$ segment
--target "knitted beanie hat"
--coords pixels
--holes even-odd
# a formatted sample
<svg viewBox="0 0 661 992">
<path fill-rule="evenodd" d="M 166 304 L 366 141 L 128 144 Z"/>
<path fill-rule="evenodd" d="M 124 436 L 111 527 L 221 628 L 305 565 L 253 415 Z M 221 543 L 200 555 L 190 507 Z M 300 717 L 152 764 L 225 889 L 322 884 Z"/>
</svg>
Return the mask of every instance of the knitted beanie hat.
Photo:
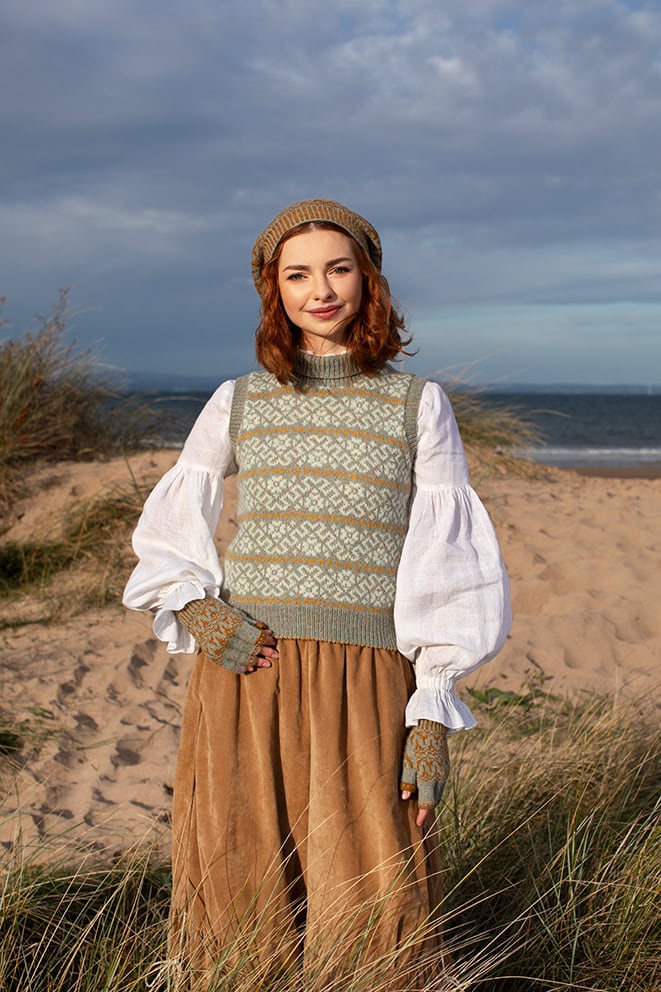
<svg viewBox="0 0 661 992">
<path fill-rule="evenodd" d="M 262 290 L 262 271 L 267 262 L 271 260 L 279 244 L 285 235 L 293 229 L 308 222 L 321 221 L 329 222 L 343 229 L 364 248 L 379 271 L 381 270 L 382 252 L 380 240 L 377 232 L 366 219 L 336 201 L 318 198 L 299 201 L 282 210 L 260 234 L 253 248 L 252 255 L 252 278 L 260 295 Z"/>
</svg>

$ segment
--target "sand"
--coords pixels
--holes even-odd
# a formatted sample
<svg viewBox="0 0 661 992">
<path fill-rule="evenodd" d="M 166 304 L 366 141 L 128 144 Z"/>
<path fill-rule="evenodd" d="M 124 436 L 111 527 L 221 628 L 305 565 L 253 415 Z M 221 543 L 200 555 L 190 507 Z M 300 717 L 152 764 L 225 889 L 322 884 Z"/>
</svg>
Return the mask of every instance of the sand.
<svg viewBox="0 0 661 992">
<path fill-rule="evenodd" d="M 57 847 L 67 852 L 118 852 L 129 846 L 150 844 L 166 852 L 169 842 L 169 815 L 178 732 L 191 655 L 170 656 L 152 634 L 150 616 L 126 612 L 115 605 L 47 623 L 36 622 L 0 631 L 1 712 L 5 722 L 29 724 L 29 740 L 37 740 L 12 759 L 0 762 L 2 805 L 0 843 L 7 851 L 27 847 L 46 857 Z M 498 658 L 462 683 L 462 689 L 495 687 L 516 693 L 536 682 L 555 694 L 575 698 L 593 692 L 608 694 L 647 707 L 659 704 L 659 667 L 661 639 L 661 479 L 590 477 L 554 469 L 527 477 L 475 467 L 472 476 L 497 528 L 511 580 L 515 620 L 509 640 Z M 17 504 L 5 541 L 56 533 L 62 513 L 73 498 L 81 499 L 129 478 L 126 464 L 120 460 L 103 464 L 50 466 L 31 480 L 31 496 Z M 173 462 L 176 452 L 146 453 L 130 460 L 134 475 L 153 482 Z M 235 491 L 231 480 L 217 540 L 221 554 L 232 534 Z M 35 601 L 32 618 L 39 622 L 41 606 Z"/>
</svg>

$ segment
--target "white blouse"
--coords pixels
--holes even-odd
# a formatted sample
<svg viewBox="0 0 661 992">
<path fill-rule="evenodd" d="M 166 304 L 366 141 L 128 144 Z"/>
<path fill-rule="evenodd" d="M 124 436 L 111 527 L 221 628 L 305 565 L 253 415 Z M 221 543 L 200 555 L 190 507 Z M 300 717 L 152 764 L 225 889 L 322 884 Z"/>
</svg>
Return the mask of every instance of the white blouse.
<svg viewBox="0 0 661 992">
<path fill-rule="evenodd" d="M 454 693 L 455 682 L 494 657 L 505 641 L 511 622 L 508 582 L 492 522 L 470 484 L 463 448 L 449 400 L 439 385 L 428 381 L 423 389 L 418 416 L 418 442 L 409 525 L 398 570 L 394 614 L 398 648 L 415 666 L 417 688 L 405 709 L 408 727 L 425 718 L 443 723 L 451 732 L 472 727 L 477 723 L 467 705 Z M 196 644 L 177 619 L 176 612 L 191 600 L 220 594 L 223 578 L 214 538 L 222 507 L 224 477 L 236 471 L 228 427 L 235 381 L 229 380 L 217 389 L 197 419 L 175 466 L 164 475 L 147 500 L 132 541 L 139 561 L 126 586 L 123 601 L 128 608 L 155 612 L 153 630 L 172 653 L 193 651 Z"/>
</svg>

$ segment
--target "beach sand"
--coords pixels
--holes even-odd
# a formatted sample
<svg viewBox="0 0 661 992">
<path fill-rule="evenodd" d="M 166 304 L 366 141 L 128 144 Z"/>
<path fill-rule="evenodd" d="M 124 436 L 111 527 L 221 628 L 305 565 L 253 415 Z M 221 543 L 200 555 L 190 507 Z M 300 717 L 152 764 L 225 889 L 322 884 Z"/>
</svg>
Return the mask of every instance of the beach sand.
<svg viewBox="0 0 661 992">
<path fill-rule="evenodd" d="M 35 622 L 0 631 L 1 709 L 5 724 L 27 723 L 37 742 L 0 766 L 3 814 L 0 818 L 0 842 L 8 851 L 20 844 L 35 847 L 46 856 L 58 845 L 70 853 L 120 851 L 131 845 L 152 844 L 166 852 L 169 842 L 169 815 L 178 731 L 192 655 L 170 656 L 152 633 L 150 617 L 110 606 L 48 623 Z M 469 686 L 518 692 L 539 683 L 555 695 L 579 698 L 586 693 L 610 694 L 648 707 L 652 700 L 659 706 L 659 667 L 661 639 L 661 479 L 592 477 L 555 469 L 521 474 L 491 468 L 482 461 L 474 464 L 473 479 L 497 529 L 511 580 L 515 619 L 510 637 L 499 657 L 460 684 L 464 699 Z M 62 512 L 73 498 L 81 499 L 129 478 L 126 462 L 52 465 L 33 476 L 30 497 L 17 504 L 5 541 L 56 532 Z M 130 460 L 134 475 L 151 483 L 176 459 L 176 452 L 144 453 Z M 226 504 L 216 540 L 221 555 L 234 531 L 235 485 L 228 479 Z M 31 619 L 39 621 L 42 605 L 36 600 Z M 0 616 L 12 620 L 11 607 Z"/>
</svg>

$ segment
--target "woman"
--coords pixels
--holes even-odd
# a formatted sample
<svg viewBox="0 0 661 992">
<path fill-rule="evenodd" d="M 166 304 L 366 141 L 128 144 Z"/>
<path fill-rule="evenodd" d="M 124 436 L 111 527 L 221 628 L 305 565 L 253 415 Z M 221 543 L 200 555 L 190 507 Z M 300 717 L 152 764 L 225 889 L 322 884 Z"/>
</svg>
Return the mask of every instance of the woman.
<svg viewBox="0 0 661 992">
<path fill-rule="evenodd" d="M 262 370 L 220 386 L 199 417 L 176 464 L 150 495 L 133 539 L 139 562 L 125 590 L 125 605 L 155 612 L 154 630 L 171 652 L 200 650 L 188 689 L 175 782 L 173 922 L 186 956 L 209 974 L 255 969 L 264 977 L 303 957 L 309 985 L 360 967 L 372 967 L 382 987 L 415 988 L 442 963 L 437 917 L 440 899 L 429 814 L 440 801 L 449 768 L 447 734 L 475 724 L 468 708 L 453 694 L 454 682 L 492 657 L 504 642 L 510 621 L 507 581 L 491 521 L 470 486 L 463 451 L 449 403 L 439 386 L 391 367 L 409 341 L 382 274 L 379 234 L 364 218 L 333 200 L 301 201 L 283 210 L 258 237 L 252 257 L 252 274 L 263 304 L 256 351 Z M 214 543 L 226 475 L 238 473 L 238 529 L 221 571 Z"/>
</svg>

